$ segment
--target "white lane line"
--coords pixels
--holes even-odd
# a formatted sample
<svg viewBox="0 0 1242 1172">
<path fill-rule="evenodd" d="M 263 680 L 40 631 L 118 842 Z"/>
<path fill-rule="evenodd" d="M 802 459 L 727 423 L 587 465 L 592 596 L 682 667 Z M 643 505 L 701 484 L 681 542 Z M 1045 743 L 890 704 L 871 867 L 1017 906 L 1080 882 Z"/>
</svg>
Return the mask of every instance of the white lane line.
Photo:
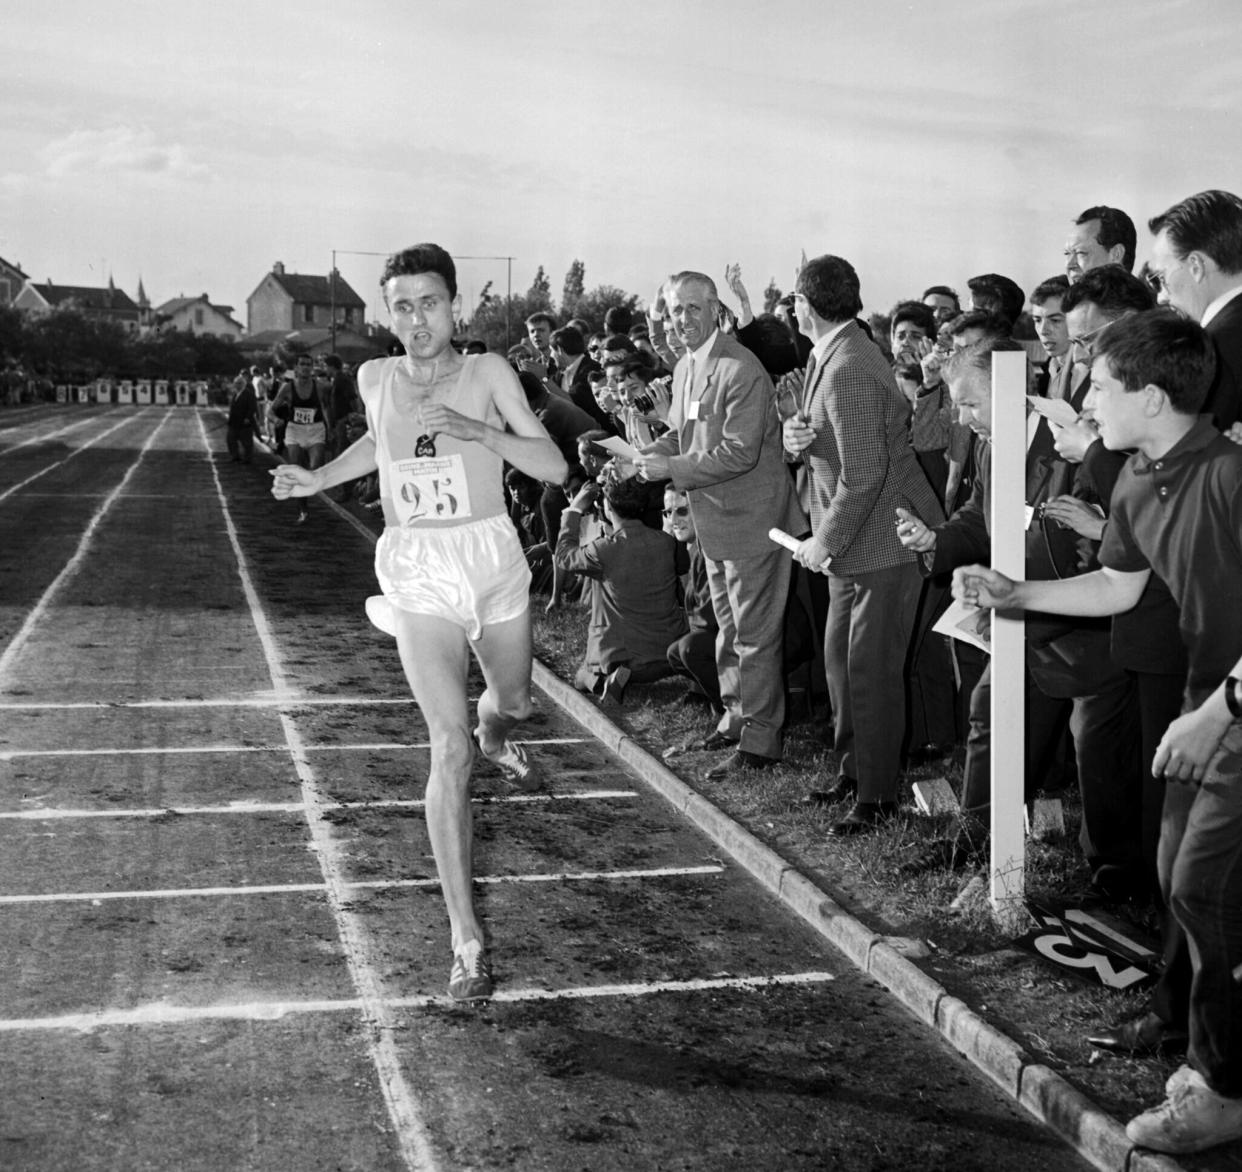
<svg viewBox="0 0 1242 1172">
<path fill-rule="evenodd" d="M 123 419 L 122 421 L 74 449 L 65 456 L 0 493 L 0 502 L 17 493 L 27 485 L 54 470 L 114 433 L 132 421 L 131 419 Z M 83 499 L 88 499 L 102 494 L 85 494 Z"/>
<path fill-rule="evenodd" d="M 70 903 L 210 897 L 230 897 L 317 892 L 344 903 L 352 891 L 439 887 L 439 878 L 351 881 L 336 876 L 331 882 L 246 885 L 175 889 L 139 889 L 123 891 L 69 892 L 0 896 L 0 906 L 20 906 Z M 506 876 L 475 876 L 474 883 L 493 885 L 525 883 L 594 882 L 614 880 L 649 879 L 722 874 L 725 867 L 717 864 L 696 867 L 656 868 L 645 870 L 541 873 Z"/>
<path fill-rule="evenodd" d="M 307 822 L 352 982 L 360 997 L 369 1053 L 374 1063 L 404 1162 L 411 1172 L 437 1172 L 439 1166 L 412 1086 L 403 1069 L 395 1035 L 396 1022 L 384 999 L 383 987 L 369 950 L 365 924 L 348 907 L 349 891 L 344 879 L 346 862 L 342 848 L 323 816 L 323 804 L 330 799 L 319 787 L 297 724 L 286 710 L 278 712 L 290 755 L 297 771 L 306 810 Z M 201 412 L 196 419 L 241 583 L 264 655 L 274 690 L 285 695 L 293 691 L 280 652 L 253 582 L 211 450 Z"/>
<path fill-rule="evenodd" d="M 6 750 L 0 751 L 0 761 L 20 759 L 58 757 L 133 756 L 211 754 L 287 753 L 289 749 L 288 745 L 266 745 L 256 746 L 221 744 L 200 746 L 152 746 L 133 748 Z M 366 743 L 300 745 L 301 751 L 308 753 L 322 753 L 370 751 L 425 750 L 430 748 L 429 742 L 376 742 Z M 586 743 L 586 738 L 542 738 L 516 742 L 525 745 L 569 745 Z M 287 719 L 287 714 L 281 713 L 282 720 Z"/>
<path fill-rule="evenodd" d="M 416 703 L 412 698 L 324 697 L 320 696 L 289 695 L 275 696 L 201 699 L 197 698 L 126 701 L 22 702 L 0 702 L 0 711 L 45 711 L 111 709 L 249 708 L 263 709 L 289 707 L 374 706 L 411 706 Z"/>
<path fill-rule="evenodd" d="M 363 1002 L 352 998 L 260 1001 L 203 1006 L 179 1006 L 160 1001 L 126 1010 L 111 1010 L 37 1018 L 0 1019 L 0 1033 L 66 1030 L 85 1032 L 114 1027 L 195 1024 L 214 1021 L 276 1021 L 290 1015 L 357 1011 L 366 1007 Z M 818 971 L 753 976 L 733 976 L 550 989 L 540 988 L 498 989 L 492 997 L 492 1003 L 508 1003 L 600 999 L 729 990 L 747 991 L 826 984 L 836 979 L 833 973 Z M 384 1006 L 391 1009 L 461 1007 L 444 994 L 385 998 Z"/>
<path fill-rule="evenodd" d="M 187 807 L 116 808 L 102 809 L 34 808 L 17 811 L 0 811 L 0 821 L 48 821 L 105 818 L 165 818 L 170 816 L 219 815 L 270 813 L 305 814 L 305 808 L 302 802 L 268 802 L 241 801 L 222 805 Z M 558 794 L 513 794 L 500 797 L 474 797 L 473 802 L 480 805 L 548 803 L 566 801 L 587 801 L 638 798 L 638 791 L 628 790 L 587 791 Z M 385 799 L 364 801 L 325 802 L 322 808 L 327 810 L 422 809 L 425 803 L 422 799 Z"/>
<path fill-rule="evenodd" d="M 95 531 L 116 500 L 122 493 L 172 414 L 170 410 L 157 425 L 120 481 L 95 512 L 87 524 L 74 554 L 46 589 L 0 657 L 0 680 L 2 680 L 25 645 L 34 629 L 47 610 L 53 597 L 79 570 L 91 544 Z"/>
<path fill-rule="evenodd" d="M 49 433 L 40 434 L 19 442 L 11 446 L 0 449 L 0 456 L 6 456 L 25 447 L 41 443 L 47 443 L 60 438 L 81 427 L 93 422 L 100 417 L 96 416 L 75 421 Z"/>
</svg>

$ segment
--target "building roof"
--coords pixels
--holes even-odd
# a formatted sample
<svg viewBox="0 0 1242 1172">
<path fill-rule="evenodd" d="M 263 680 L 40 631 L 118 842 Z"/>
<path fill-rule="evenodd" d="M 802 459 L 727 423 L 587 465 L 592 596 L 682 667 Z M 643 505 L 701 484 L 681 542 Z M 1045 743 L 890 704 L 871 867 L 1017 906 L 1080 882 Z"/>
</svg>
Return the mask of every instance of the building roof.
<svg viewBox="0 0 1242 1172">
<path fill-rule="evenodd" d="M 101 288 L 30 282 L 30 286 L 50 305 L 55 306 L 72 301 L 90 310 L 139 313 L 139 308 L 127 294 L 113 286 Z"/>
<path fill-rule="evenodd" d="M 173 298 L 155 308 L 154 312 L 157 317 L 171 317 L 186 308 L 192 306 L 207 306 L 221 316 L 229 320 L 234 325 L 241 329 L 241 324 L 231 317 L 233 306 L 215 304 L 210 302 L 208 295 L 204 293 L 197 297 L 181 297 Z"/>
<path fill-rule="evenodd" d="M 363 300 L 338 273 L 334 274 L 335 296 L 329 278 L 325 276 L 307 275 L 273 271 L 271 275 L 289 295 L 295 303 L 314 305 L 353 307 L 363 308 L 366 304 Z"/>
<path fill-rule="evenodd" d="M 24 279 L 28 279 L 27 273 L 26 275 L 18 264 L 8 261 L 4 258 L 0 256 L 0 267 L 19 275 Z"/>
</svg>

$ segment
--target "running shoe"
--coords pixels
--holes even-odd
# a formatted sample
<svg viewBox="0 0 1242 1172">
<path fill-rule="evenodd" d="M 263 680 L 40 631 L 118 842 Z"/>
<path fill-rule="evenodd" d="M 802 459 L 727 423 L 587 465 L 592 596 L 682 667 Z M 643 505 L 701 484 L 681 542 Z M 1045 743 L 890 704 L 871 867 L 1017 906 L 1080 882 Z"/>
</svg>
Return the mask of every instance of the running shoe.
<svg viewBox="0 0 1242 1172">
<path fill-rule="evenodd" d="M 500 770 L 506 781 L 527 792 L 532 792 L 544 787 L 544 778 L 540 770 L 530 762 L 524 747 L 507 739 L 499 750 L 490 754 L 483 750 L 476 731 L 475 738 L 483 755 Z"/>
<path fill-rule="evenodd" d="M 455 948 L 448 986 L 449 995 L 456 1001 L 482 1000 L 492 997 L 493 983 L 490 963 L 480 941 L 473 939 Z"/>
<path fill-rule="evenodd" d="M 382 632 L 394 638 L 396 634 L 396 622 L 391 602 L 383 595 L 376 595 L 367 597 L 365 604 L 365 610 L 368 618 L 373 625 Z"/>
</svg>

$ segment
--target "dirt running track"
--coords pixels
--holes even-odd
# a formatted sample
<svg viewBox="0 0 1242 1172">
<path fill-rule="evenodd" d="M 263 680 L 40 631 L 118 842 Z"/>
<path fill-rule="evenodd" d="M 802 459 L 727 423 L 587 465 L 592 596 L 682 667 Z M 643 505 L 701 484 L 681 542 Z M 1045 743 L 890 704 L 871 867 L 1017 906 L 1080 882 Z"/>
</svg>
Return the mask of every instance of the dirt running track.
<svg viewBox="0 0 1242 1172">
<path fill-rule="evenodd" d="M 373 589 L 370 539 L 320 501 L 303 527 L 267 494 L 267 464 L 231 465 L 216 411 L 68 406 L 0 413 L 0 1128 L 2 1170 L 118 1170 L 679 1169 L 1071 1169 L 1085 1166 L 711 847 L 547 700 L 523 734 L 554 775 L 550 796 L 519 800 L 483 769 L 476 780 L 476 874 L 499 977 L 495 1001 L 470 1009 L 447 1002 L 448 932 L 418 804 L 427 757 L 418 710 L 408 699 L 392 643 L 366 625 L 361 602 Z"/>
</svg>

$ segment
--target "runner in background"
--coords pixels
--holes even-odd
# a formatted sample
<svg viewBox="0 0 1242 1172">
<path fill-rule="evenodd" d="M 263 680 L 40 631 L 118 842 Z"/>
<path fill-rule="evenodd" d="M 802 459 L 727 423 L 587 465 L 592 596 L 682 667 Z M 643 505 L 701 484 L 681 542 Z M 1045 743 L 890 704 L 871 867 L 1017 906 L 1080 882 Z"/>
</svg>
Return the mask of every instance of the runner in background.
<svg viewBox="0 0 1242 1172">
<path fill-rule="evenodd" d="M 303 464 L 313 472 L 323 464 L 329 426 L 331 418 L 319 385 L 313 376 L 313 361 L 310 355 L 303 354 L 296 359 L 292 378 L 283 384 L 272 405 L 271 414 L 286 421 L 284 440 L 286 459 L 292 464 Z M 297 523 L 304 523 L 308 517 L 306 500 L 299 500 Z"/>
<path fill-rule="evenodd" d="M 386 527 L 376 547 L 376 572 L 383 594 L 367 601 L 375 625 L 395 635 L 408 682 L 427 722 L 432 753 L 425 804 L 429 835 L 449 916 L 453 954 L 448 993 L 457 1000 L 484 999 L 492 994 L 491 967 L 473 900 L 470 780 L 475 747 L 512 782 L 527 790 L 543 783 L 522 746 L 508 739 L 513 727 L 531 713 L 531 636 L 528 568 L 506 506 L 501 474 L 505 462 L 547 483 L 561 483 L 568 473 L 564 459 L 534 415 L 511 367 L 496 354 L 459 356 L 450 345 L 461 306 L 452 256 L 435 244 L 419 244 L 388 258 L 380 286 L 404 354 L 366 363 L 357 374 L 370 430 L 339 457 L 318 470 L 287 463 L 272 471 L 276 498 L 302 498 L 378 469 Z M 467 679 L 469 652 L 478 659 L 485 681 L 472 738 L 468 714 Z"/>
</svg>

